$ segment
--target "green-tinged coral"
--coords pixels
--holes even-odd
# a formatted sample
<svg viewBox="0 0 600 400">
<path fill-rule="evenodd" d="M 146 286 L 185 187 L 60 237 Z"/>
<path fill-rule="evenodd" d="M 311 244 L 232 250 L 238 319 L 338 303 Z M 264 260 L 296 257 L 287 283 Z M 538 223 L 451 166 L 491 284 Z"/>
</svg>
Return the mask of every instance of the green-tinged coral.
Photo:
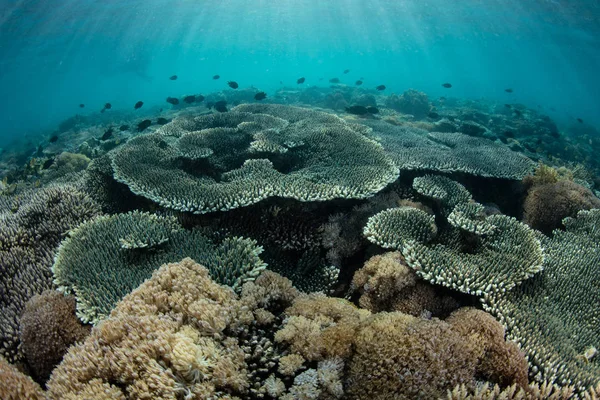
<svg viewBox="0 0 600 400">
<path fill-rule="evenodd" d="M 484 306 L 498 317 L 508 328 L 509 335 L 525 349 L 531 365 L 531 372 L 537 380 L 546 380 L 560 384 L 573 386 L 580 395 L 600 381 L 600 361 L 593 350 L 600 348 L 600 308 L 600 287 L 597 282 L 600 271 L 600 210 L 580 211 L 577 218 L 567 218 L 563 221 L 567 231 L 555 230 L 552 238 L 542 238 L 545 251 L 544 271 L 503 296 L 492 295 L 485 299 Z"/>
<path fill-rule="evenodd" d="M 60 246 L 53 268 L 55 282 L 62 290 L 76 294 L 78 314 L 83 321 L 96 323 L 108 315 L 116 303 L 146 279 L 163 263 L 187 257 L 191 257 L 207 266 L 216 281 L 239 289 L 243 283 L 256 277 L 266 266 L 259 257 L 262 250 L 253 240 L 235 237 L 216 240 L 199 229 L 188 231 L 178 228 L 175 217 L 161 217 L 147 213 L 134 212 L 97 218 L 80 226 Z"/>
<path fill-rule="evenodd" d="M 447 172 L 462 172 L 478 176 L 519 180 L 530 173 L 536 165 L 533 161 L 517 152 L 510 150 L 507 146 L 481 138 L 473 137 L 460 133 L 451 133 L 431 132 L 407 126 L 396 126 L 382 121 L 374 120 L 362 122 L 374 129 L 372 135 L 376 137 L 393 159 L 401 170 L 417 170 Z"/>
<path fill-rule="evenodd" d="M 437 233 L 437 227 L 435 223 L 435 217 L 419 209 L 411 207 L 401 207 L 399 208 L 392 208 L 381 212 L 370 218 L 365 227 L 363 233 L 368 240 L 385 248 L 400 248 L 407 241 L 417 241 L 427 243 L 436 237 Z"/>
<path fill-rule="evenodd" d="M 448 221 L 452 226 L 477 235 L 481 235 L 492 234 L 497 227 L 493 225 L 486 219 L 485 211 L 485 207 L 478 203 L 470 202 L 457 204 L 448 217 Z"/>
<path fill-rule="evenodd" d="M 320 201 L 338 198 L 366 198 L 381 190 L 398 177 L 398 169 L 378 144 L 336 116 L 293 107 L 272 105 L 243 105 L 221 116 L 200 116 L 177 124 L 177 128 L 165 128 L 166 132 L 136 137 L 114 152 L 111 159 L 115 178 L 128 186 L 134 192 L 168 208 L 196 213 L 228 210 L 253 204 L 269 197 L 282 197 L 305 201 Z"/>
<path fill-rule="evenodd" d="M 463 185 L 444 176 L 436 175 L 426 175 L 422 177 L 418 177 L 413 180 L 413 188 L 415 191 L 423 196 L 430 198 L 439 202 L 444 212 L 447 213 L 451 212 L 458 204 L 468 202 L 473 198 L 469 192 Z"/>
<path fill-rule="evenodd" d="M 100 207 L 86 195 L 72 186 L 52 186 L 44 189 L 26 191 L 5 204 L 7 208 L 0 211 L 0 354 L 12 362 L 17 362 L 23 359 L 23 352 L 19 345 L 19 320 L 27 301 L 35 295 L 53 288 L 52 281 L 51 267 L 56 249 L 66 233 L 83 222 L 100 214 Z"/>
</svg>

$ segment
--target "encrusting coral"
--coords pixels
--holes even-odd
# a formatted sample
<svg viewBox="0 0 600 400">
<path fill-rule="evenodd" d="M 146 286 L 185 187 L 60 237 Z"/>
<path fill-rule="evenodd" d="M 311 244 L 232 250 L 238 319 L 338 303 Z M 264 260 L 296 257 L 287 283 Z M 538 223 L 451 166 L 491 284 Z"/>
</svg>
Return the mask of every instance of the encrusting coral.
<svg viewBox="0 0 600 400">
<path fill-rule="evenodd" d="M 41 294 L 33 296 L 26 304 L 20 323 L 20 337 L 24 354 L 33 375 L 38 382 L 45 382 L 54 368 L 62 359 L 68 348 L 74 343 L 83 340 L 90 332 L 90 326 L 83 326 L 75 314 L 75 299 L 64 295 L 56 291 L 46 291 Z"/>
</svg>

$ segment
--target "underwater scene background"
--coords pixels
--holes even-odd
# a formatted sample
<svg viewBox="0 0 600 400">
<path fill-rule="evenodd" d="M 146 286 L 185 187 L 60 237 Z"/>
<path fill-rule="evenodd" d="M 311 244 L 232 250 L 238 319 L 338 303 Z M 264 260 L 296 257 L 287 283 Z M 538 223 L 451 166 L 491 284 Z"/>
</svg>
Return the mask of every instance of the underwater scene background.
<svg viewBox="0 0 600 400">
<path fill-rule="evenodd" d="M 382 399 L 600 399 L 600 141 L 600 4 L 595 1 L 354 1 L 191 1 L 0 0 L 0 399 L 280 399 L 285 400 Z"/>
</svg>

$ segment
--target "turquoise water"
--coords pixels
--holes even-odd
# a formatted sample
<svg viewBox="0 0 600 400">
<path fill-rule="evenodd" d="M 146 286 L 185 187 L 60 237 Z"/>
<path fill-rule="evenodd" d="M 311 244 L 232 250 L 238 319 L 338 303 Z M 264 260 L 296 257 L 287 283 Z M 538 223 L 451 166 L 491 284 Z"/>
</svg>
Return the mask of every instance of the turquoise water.
<svg viewBox="0 0 600 400">
<path fill-rule="evenodd" d="M 385 83 L 388 93 L 400 93 L 409 88 L 421 89 L 431 97 L 450 96 L 524 104 L 549 115 L 562 127 L 576 124 L 576 117 L 594 126 L 600 125 L 600 34 L 600 5 L 595 1 L 463 1 L 429 0 L 397 1 L 371 0 L 196 1 L 152 0 L 140 1 L 40 0 L 0 1 L 0 122 L 3 140 L 51 131 L 63 120 L 76 114 L 95 114 L 109 101 L 115 110 L 130 110 L 135 102 L 143 100 L 146 108 L 168 106 L 165 97 L 214 92 L 225 88 L 227 80 L 237 80 L 241 88 L 254 86 L 271 94 L 283 85 L 295 86 L 297 77 L 306 76 L 305 86 L 328 86 L 328 80 L 335 77 L 351 85 L 362 76 L 366 88 Z M 445 81 L 454 85 L 449 91 L 441 86 Z M 179 77 L 175 82 L 167 79 L 175 73 Z M 215 74 L 222 75 L 220 80 L 210 79 Z"/>
</svg>

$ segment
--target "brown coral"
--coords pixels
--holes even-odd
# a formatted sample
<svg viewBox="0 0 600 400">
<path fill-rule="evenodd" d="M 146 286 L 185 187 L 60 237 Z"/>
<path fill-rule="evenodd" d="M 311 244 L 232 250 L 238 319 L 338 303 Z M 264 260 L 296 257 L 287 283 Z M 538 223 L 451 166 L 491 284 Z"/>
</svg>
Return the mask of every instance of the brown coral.
<svg viewBox="0 0 600 400">
<path fill-rule="evenodd" d="M 52 370 L 62 359 L 68 348 L 77 341 L 81 341 L 89 334 L 90 328 L 81 324 L 75 313 L 75 299 L 54 291 L 46 291 L 39 295 L 32 297 L 26 304 L 20 323 L 20 337 L 24 353 L 33 375 L 40 382 L 46 382 Z"/>
<path fill-rule="evenodd" d="M 30 400 L 40 400 L 47 399 L 42 389 L 29 377 L 18 371 L 15 367 L 10 364 L 0 355 L 0 399 L 5 400 L 21 400 L 25 399 Z"/>
<path fill-rule="evenodd" d="M 562 220 L 567 217 L 572 217 L 576 216 L 578 211 L 596 208 L 600 208 L 600 200 L 588 189 L 572 181 L 566 180 L 560 180 L 554 183 L 549 183 L 533 186 L 529 191 L 524 203 L 524 220 L 528 225 L 545 233 L 550 234 L 555 229 L 562 227 Z"/>
</svg>

